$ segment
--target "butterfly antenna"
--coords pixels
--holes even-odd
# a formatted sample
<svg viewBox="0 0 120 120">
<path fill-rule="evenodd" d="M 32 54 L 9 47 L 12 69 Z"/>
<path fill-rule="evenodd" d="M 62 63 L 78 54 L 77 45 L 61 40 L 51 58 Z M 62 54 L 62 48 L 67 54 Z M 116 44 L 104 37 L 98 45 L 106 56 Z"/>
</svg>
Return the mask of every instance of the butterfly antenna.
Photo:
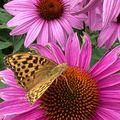
<svg viewBox="0 0 120 120">
<path fill-rule="evenodd" d="M 66 81 L 68 87 L 73 94 L 73 91 L 69 85 L 68 81 L 66 77 L 67 76 L 65 76 L 61 74 L 61 75 Z"/>
</svg>

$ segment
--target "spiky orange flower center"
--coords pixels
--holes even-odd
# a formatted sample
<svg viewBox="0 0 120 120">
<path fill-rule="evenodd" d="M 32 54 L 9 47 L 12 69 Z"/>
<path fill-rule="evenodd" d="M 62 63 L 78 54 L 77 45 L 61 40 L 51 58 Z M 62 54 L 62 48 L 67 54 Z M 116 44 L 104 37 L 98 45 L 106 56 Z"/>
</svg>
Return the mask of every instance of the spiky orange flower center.
<svg viewBox="0 0 120 120">
<path fill-rule="evenodd" d="M 86 120 L 90 119 L 96 108 L 98 103 L 98 92 L 97 87 L 95 82 L 88 73 L 76 67 L 68 67 L 65 71 L 49 88 L 45 93 L 42 98 L 42 104 L 41 106 L 46 113 L 47 117 L 48 115 L 49 120 Z"/>
<path fill-rule="evenodd" d="M 53 20 L 61 17 L 64 10 L 64 6 L 61 0 L 40 0 L 39 5 L 37 6 L 39 14 L 43 19 L 48 20 Z"/>
</svg>

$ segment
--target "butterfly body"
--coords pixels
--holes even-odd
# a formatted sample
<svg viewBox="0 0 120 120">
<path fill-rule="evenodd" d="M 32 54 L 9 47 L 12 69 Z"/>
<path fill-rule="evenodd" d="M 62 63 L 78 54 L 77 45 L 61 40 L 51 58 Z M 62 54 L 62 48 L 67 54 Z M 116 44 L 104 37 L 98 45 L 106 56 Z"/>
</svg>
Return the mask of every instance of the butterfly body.
<svg viewBox="0 0 120 120">
<path fill-rule="evenodd" d="M 18 84 L 24 88 L 27 92 L 27 97 L 31 103 L 33 103 L 43 95 L 44 93 L 58 76 L 60 76 L 62 73 L 67 67 L 67 65 L 63 63 L 58 65 L 53 61 L 45 57 L 44 57 L 37 53 L 28 52 L 25 52 L 21 53 L 17 53 L 6 56 L 4 61 L 6 66 L 11 69 L 14 73 L 15 75 L 15 79 L 16 79 Z"/>
</svg>

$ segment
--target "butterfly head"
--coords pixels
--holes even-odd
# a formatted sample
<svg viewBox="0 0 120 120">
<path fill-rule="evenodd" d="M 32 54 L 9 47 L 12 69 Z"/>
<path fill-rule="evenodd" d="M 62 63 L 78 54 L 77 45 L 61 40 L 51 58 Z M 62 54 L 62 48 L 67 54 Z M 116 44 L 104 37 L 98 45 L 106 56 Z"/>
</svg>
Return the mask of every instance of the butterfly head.
<svg viewBox="0 0 120 120">
<path fill-rule="evenodd" d="M 69 66 L 65 63 L 61 64 L 60 64 L 55 67 L 53 67 L 55 68 L 51 70 L 50 74 L 53 75 L 58 74 L 56 75 L 60 75 L 63 74 L 61 73 L 65 71 L 64 70 Z"/>
</svg>

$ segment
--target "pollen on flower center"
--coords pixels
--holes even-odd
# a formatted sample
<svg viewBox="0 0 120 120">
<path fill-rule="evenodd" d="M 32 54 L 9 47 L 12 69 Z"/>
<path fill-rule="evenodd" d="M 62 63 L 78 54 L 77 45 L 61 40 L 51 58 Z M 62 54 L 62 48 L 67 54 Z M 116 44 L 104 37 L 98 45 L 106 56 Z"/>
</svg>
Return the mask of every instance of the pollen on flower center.
<svg viewBox="0 0 120 120">
<path fill-rule="evenodd" d="M 47 117 L 51 120 L 86 120 L 90 119 L 90 118 L 95 111 L 96 108 L 98 104 L 98 90 L 95 82 L 90 76 L 88 73 L 76 67 L 68 67 L 60 77 L 52 84 L 42 97 L 42 102 L 41 106 L 42 108 L 46 113 Z"/>
<path fill-rule="evenodd" d="M 58 18 L 61 17 L 64 10 L 64 6 L 61 0 L 40 0 L 39 5 L 37 7 L 39 14 L 43 19 L 48 20 L 53 20 Z"/>
</svg>

